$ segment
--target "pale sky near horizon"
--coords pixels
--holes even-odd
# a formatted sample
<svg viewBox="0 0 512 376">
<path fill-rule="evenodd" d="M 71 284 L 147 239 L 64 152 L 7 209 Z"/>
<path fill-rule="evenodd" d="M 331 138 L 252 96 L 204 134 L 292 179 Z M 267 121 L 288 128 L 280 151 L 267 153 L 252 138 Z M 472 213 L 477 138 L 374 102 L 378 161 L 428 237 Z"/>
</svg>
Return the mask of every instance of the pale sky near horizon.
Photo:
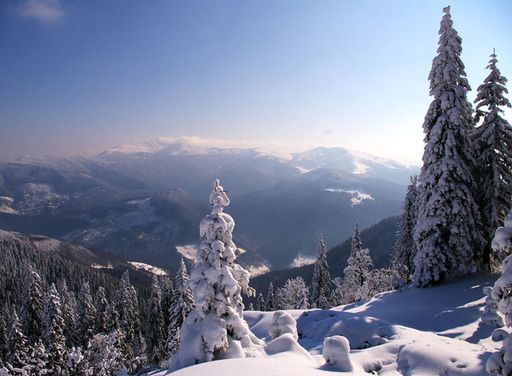
<svg viewBox="0 0 512 376">
<path fill-rule="evenodd" d="M 439 24 L 444 6 L 450 3 L 455 27 L 463 40 L 463 60 L 472 90 L 468 98 L 473 101 L 477 87 L 489 73 L 485 70 L 492 48 L 496 48 L 501 73 L 512 80 L 512 2 L 505 0 L 478 1 L 474 0 L 375 0 L 371 1 L 305 0 L 178 0 L 174 1 L 88 0 L 0 0 L 0 156 L 95 154 L 110 146 L 147 140 L 162 136 L 186 136 L 307 145 L 341 146 L 418 165 L 423 151 L 422 121 L 430 102 L 427 77 L 437 46 Z M 507 119 L 512 122 L 511 111 L 507 111 Z"/>
</svg>

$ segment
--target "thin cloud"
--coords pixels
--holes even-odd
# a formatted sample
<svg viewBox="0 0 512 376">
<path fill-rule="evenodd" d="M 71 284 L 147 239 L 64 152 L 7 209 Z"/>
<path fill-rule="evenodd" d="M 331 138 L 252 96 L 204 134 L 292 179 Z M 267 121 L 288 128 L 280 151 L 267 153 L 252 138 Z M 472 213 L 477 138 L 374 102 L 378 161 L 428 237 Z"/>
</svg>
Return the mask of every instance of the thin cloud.
<svg viewBox="0 0 512 376">
<path fill-rule="evenodd" d="M 42 23 L 51 24 L 59 21 L 64 15 L 64 11 L 62 6 L 59 0 L 26 0 L 20 4 L 19 10 L 19 14 L 24 17 L 34 19 Z"/>
</svg>

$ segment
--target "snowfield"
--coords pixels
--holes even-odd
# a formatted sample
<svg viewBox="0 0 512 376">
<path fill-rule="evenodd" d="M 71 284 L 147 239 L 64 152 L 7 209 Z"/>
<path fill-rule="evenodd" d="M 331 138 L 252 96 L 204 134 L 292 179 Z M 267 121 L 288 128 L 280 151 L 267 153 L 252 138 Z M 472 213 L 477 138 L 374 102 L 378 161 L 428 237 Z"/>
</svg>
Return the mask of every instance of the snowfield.
<svg viewBox="0 0 512 376">
<path fill-rule="evenodd" d="M 245 376 L 328 375 L 337 368 L 327 363 L 322 356 L 324 338 L 342 335 L 350 341 L 350 361 L 354 369 L 344 375 L 364 375 L 371 374 L 387 376 L 404 375 L 430 376 L 439 375 L 485 376 L 485 363 L 489 356 L 502 345 L 491 341 L 492 328 L 480 326 L 479 321 L 484 305 L 483 287 L 492 285 L 497 276 L 486 274 L 479 274 L 451 283 L 426 289 L 408 288 L 403 291 L 382 293 L 361 305 L 352 304 L 327 310 L 296 310 L 286 311 L 296 320 L 300 346 L 296 345 L 290 334 L 284 334 L 274 340 L 268 335 L 274 312 L 244 312 L 244 316 L 254 334 L 265 341 L 268 357 L 258 358 L 227 359 L 192 366 L 172 373 L 177 376 L 218 376 L 230 374 L 239 369 Z M 165 371 L 151 373 L 160 376 L 171 374 Z"/>
</svg>

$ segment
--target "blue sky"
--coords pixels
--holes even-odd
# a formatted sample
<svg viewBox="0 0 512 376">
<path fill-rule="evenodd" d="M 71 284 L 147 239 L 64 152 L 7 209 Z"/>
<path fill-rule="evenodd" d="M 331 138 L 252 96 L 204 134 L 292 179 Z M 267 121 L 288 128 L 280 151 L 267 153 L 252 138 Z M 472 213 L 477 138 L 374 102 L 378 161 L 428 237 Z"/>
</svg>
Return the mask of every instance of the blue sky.
<svg viewBox="0 0 512 376">
<path fill-rule="evenodd" d="M 0 155 L 39 154 L 94 154 L 109 146 L 167 136 L 193 135 L 202 137 L 284 142 L 305 145 L 339 145 L 410 163 L 419 163 L 423 150 L 421 125 L 429 103 L 427 78 L 437 46 L 439 24 L 446 1 L 428 0 L 361 1 L 321 0 L 251 0 L 243 1 L 199 0 L 167 1 L 95 0 L 72 1 L 50 0 L 0 1 Z M 476 88 L 487 74 L 485 67 L 492 48 L 496 48 L 502 73 L 512 80 L 512 2 L 506 0 L 486 1 L 450 1 L 455 27 L 463 39 L 463 59 L 474 96 Z"/>
</svg>

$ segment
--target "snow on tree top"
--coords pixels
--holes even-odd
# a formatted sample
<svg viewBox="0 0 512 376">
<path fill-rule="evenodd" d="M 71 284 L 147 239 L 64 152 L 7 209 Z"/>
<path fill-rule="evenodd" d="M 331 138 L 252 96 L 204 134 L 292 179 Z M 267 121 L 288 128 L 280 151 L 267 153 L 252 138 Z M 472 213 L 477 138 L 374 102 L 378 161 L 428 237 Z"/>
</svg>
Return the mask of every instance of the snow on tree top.
<svg viewBox="0 0 512 376">
<path fill-rule="evenodd" d="M 213 206 L 212 210 L 212 214 L 217 214 L 223 211 L 224 207 L 229 206 L 230 202 L 229 198 L 227 197 L 226 193 L 220 183 L 219 179 L 215 179 L 213 182 L 213 189 L 209 197 L 209 203 Z"/>
</svg>

